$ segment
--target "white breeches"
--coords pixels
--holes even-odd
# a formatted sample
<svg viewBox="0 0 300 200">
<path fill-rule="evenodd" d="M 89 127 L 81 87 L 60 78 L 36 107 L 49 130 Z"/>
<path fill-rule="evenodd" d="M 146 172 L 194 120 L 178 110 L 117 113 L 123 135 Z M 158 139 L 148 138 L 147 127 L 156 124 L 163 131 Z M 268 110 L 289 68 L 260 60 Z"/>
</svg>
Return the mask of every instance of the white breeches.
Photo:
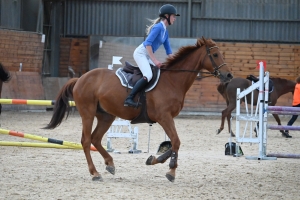
<svg viewBox="0 0 300 200">
<path fill-rule="evenodd" d="M 155 65 L 152 60 L 151 60 L 149 56 L 146 48 L 141 43 L 135 50 L 133 54 L 133 57 L 137 65 L 140 69 L 144 77 L 145 76 L 147 79 L 149 83 L 152 78 L 153 76 L 152 71 L 150 65 L 150 63 L 155 66 Z"/>
</svg>

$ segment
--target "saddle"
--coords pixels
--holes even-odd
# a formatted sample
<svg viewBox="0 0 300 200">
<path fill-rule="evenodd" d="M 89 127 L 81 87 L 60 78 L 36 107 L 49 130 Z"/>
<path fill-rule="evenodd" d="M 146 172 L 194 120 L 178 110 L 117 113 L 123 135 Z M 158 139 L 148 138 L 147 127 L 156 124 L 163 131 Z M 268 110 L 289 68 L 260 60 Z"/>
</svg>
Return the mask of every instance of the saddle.
<svg viewBox="0 0 300 200">
<path fill-rule="evenodd" d="M 139 97 L 138 101 L 142 104 L 141 109 L 141 111 L 139 115 L 131 121 L 131 124 L 144 123 L 148 123 L 152 124 L 156 122 L 151 120 L 148 116 L 146 104 L 146 92 L 147 92 L 153 89 L 156 85 L 159 79 L 160 75 L 160 70 L 157 66 L 150 65 L 152 70 L 153 76 L 150 82 L 146 85 L 145 89 L 140 92 L 139 93 Z M 128 88 L 132 89 L 135 84 L 139 80 L 143 77 L 142 73 L 138 67 L 136 67 L 127 61 L 126 60 L 124 68 L 119 68 L 116 72 L 116 74 L 120 80 L 122 85 L 127 88 Z"/>
<path fill-rule="evenodd" d="M 248 75 L 246 79 L 247 79 L 254 82 L 255 83 L 259 81 L 259 78 L 258 78 L 253 75 Z M 269 86 L 268 90 L 269 88 L 269 93 L 273 92 L 274 88 L 274 85 L 272 80 L 270 78 L 269 80 Z M 259 90 L 259 89 L 260 88 L 256 89 Z"/>
<path fill-rule="evenodd" d="M 127 73 L 128 80 L 127 84 L 129 84 L 125 87 L 131 86 L 129 88 L 134 86 L 138 80 L 139 80 L 143 77 L 142 73 L 139 68 L 135 66 L 127 61 L 125 61 L 125 65 L 123 68 L 119 68 L 124 72 Z M 160 71 L 159 68 L 150 64 L 153 75 L 152 79 L 150 81 L 147 85 L 146 88 L 146 92 L 147 92 L 154 88 L 156 85 L 158 81 L 160 75 Z"/>
</svg>

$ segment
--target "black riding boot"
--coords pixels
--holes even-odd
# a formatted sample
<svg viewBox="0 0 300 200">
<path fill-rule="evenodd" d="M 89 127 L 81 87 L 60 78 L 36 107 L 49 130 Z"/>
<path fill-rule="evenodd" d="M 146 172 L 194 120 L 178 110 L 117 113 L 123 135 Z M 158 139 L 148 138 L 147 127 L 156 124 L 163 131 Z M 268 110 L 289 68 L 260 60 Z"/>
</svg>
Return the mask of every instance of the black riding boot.
<svg viewBox="0 0 300 200">
<path fill-rule="evenodd" d="M 136 94 L 144 88 L 148 83 L 147 79 L 148 78 L 144 77 L 142 78 L 138 81 L 137 82 L 134 86 L 128 97 L 126 99 L 124 103 L 124 106 L 128 106 L 135 107 L 137 108 L 140 104 L 141 103 L 134 102 L 133 98 L 134 98 Z"/>
</svg>

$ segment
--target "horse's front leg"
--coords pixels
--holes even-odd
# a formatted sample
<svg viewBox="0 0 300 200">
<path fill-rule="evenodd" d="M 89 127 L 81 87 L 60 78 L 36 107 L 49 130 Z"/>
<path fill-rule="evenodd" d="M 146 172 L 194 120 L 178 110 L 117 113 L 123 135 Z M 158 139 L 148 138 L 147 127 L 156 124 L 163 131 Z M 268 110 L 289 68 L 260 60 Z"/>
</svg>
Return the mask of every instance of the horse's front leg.
<svg viewBox="0 0 300 200">
<path fill-rule="evenodd" d="M 146 161 L 146 165 L 154 165 L 158 163 L 164 163 L 167 159 L 171 157 L 169 165 L 170 170 L 166 174 L 167 179 L 172 182 L 174 182 L 176 173 L 176 169 L 178 165 L 177 163 L 178 157 L 178 153 L 180 145 L 180 141 L 175 127 L 174 121 L 172 118 L 171 120 L 167 120 L 162 122 L 159 122 L 170 139 L 171 140 L 172 148 L 157 158 L 156 157 L 151 155 Z"/>
<path fill-rule="evenodd" d="M 227 107 L 226 109 L 222 111 L 221 123 L 220 127 L 217 131 L 217 134 L 221 133 L 221 132 L 224 128 L 225 117 L 227 116 Z"/>
<path fill-rule="evenodd" d="M 231 117 L 231 112 L 227 115 L 228 129 L 228 130 L 232 137 L 235 137 L 235 134 L 233 133 L 231 125 L 233 125 L 231 123 L 231 119 L 232 115 Z"/>
<path fill-rule="evenodd" d="M 151 155 L 147 160 L 146 163 L 146 165 L 154 165 L 160 163 L 164 163 L 167 159 L 171 157 L 172 151 L 172 149 L 169 149 L 169 150 L 165 152 L 165 153 L 161 155 L 157 158 L 156 157 Z"/>
<path fill-rule="evenodd" d="M 217 131 L 217 134 L 222 133 L 220 132 L 224 129 L 225 117 L 229 116 L 228 115 L 228 113 L 227 109 L 228 111 L 229 102 L 230 101 L 226 100 L 227 108 L 222 111 L 221 123 L 220 127 Z"/>
</svg>

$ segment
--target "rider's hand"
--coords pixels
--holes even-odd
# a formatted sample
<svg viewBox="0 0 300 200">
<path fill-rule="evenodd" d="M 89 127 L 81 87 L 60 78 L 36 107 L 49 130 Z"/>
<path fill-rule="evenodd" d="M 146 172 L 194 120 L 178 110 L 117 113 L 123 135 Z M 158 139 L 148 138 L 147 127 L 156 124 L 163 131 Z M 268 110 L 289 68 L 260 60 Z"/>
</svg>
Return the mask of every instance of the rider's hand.
<svg viewBox="0 0 300 200">
<path fill-rule="evenodd" d="M 169 54 L 168 57 L 172 59 L 173 57 L 174 59 L 174 55 L 173 54 Z"/>
<path fill-rule="evenodd" d="M 154 63 L 159 69 L 162 65 L 162 63 L 160 61 L 156 60 L 155 59 Z"/>
</svg>

